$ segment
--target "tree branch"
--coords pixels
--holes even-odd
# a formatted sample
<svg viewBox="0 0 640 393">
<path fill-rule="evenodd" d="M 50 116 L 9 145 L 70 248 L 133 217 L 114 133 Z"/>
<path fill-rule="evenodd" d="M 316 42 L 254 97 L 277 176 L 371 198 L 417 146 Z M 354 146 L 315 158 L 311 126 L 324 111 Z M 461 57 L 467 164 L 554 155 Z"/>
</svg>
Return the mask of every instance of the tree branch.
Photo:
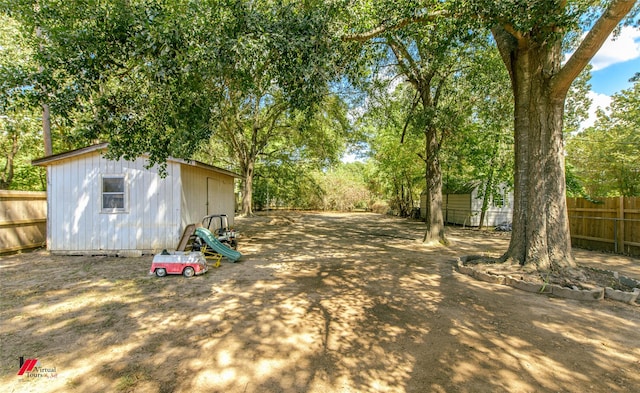
<svg viewBox="0 0 640 393">
<path fill-rule="evenodd" d="M 433 107 L 437 109 L 442 92 L 444 89 L 444 85 L 446 82 L 448 78 L 454 71 L 455 70 L 449 70 L 449 72 L 445 73 L 446 74 L 440 76 L 440 79 L 437 84 L 435 92 L 433 96 L 432 103 Z"/>
<path fill-rule="evenodd" d="M 398 65 L 402 70 L 408 80 L 413 83 L 417 86 L 419 82 L 420 78 L 420 71 L 416 63 L 407 50 L 405 45 L 395 40 L 395 39 L 391 37 L 386 40 L 388 44 L 395 56 L 398 61 Z"/>
<path fill-rule="evenodd" d="M 423 15 L 410 17 L 402 19 L 397 23 L 389 25 L 383 24 L 366 32 L 354 34 L 348 34 L 341 37 L 343 41 L 365 42 L 386 32 L 391 31 L 398 30 L 408 25 L 416 23 L 423 23 L 428 22 L 449 14 L 447 10 L 439 10 Z"/>
<path fill-rule="evenodd" d="M 412 106 L 410 110 L 404 125 L 401 137 L 400 143 L 403 144 L 408 126 L 414 111 L 417 106 L 419 102 L 419 93 L 417 88 L 412 102 Z"/>
<path fill-rule="evenodd" d="M 636 2 L 635 0 L 614 0 L 597 21 L 580 44 L 578 48 L 556 76 L 553 77 L 552 83 L 552 87 L 556 96 L 560 95 L 564 96 L 568 90 L 571 84 L 598 51 L 611 33 L 625 16 L 630 12 Z"/>
<path fill-rule="evenodd" d="M 500 24 L 503 30 L 509 34 L 520 44 L 523 42 L 524 36 L 519 31 L 515 30 L 513 26 L 510 24 L 501 22 Z"/>
<path fill-rule="evenodd" d="M 513 61 L 512 54 L 519 44 L 518 40 L 501 25 L 496 25 L 491 30 L 493 36 L 496 42 L 498 50 L 513 83 L 514 80 L 513 69 Z"/>
</svg>

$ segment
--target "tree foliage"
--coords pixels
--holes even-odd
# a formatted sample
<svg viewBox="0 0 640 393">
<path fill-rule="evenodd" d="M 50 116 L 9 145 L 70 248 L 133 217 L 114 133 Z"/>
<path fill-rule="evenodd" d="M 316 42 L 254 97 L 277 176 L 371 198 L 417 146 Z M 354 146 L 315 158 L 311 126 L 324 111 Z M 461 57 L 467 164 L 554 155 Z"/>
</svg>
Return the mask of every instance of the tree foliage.
<svg viewBox="0 0 640 393">
<path fill-rule="evenodd" d="M 354 13 L 365 15 L 365 21 L 355 27 L 370 29 L 362 33 L 355 32 L 345 36 L 345 41 L 370 42 L 372 46 L 379 48 L 377 65 L 390 77 L 401 77 L 415 92 L 411 115 L 417 117 L 421 123 L 424 149 L 419 155 L 424 162 L 425 192 L 427 202 L 424 214 L 427 227 L 424 240 L 445 242 L 444 225 L 442 210 L 442 176 L 440 151 L 447 138 L 459 128 L 469 114 L 470 107 L 465 104 L 465 89 L 457 88 L 467 76 L 478 56 L 488 44 L 488 37 L 481 32 L 471 30 L 472 23 L 469 19 L 443 18 L 433 21 L 422 17 L 425 9 L 410 2 L 397 7 L 388 2 L 365 3 L 353 8 Z M 408 196 L 402 195 L 397 198 L 400 211 L 404 213 L 406 203 L 400 202 Z M 434 2 L 428 12 L 432 14 L 444 8 Z M 405 194 L 404 186 L 398 186 L 396 193 Z"/>
<path fill-rule="evenodd" d="M 234 159 L 233 168 L 241 172 L 245 181 L 245 213 L 251 213 L 251 183 L 258 156 L 270 154 L 270 144 L 297 143 L 297 148 L 320 153 L 322 147 L 330 160 L 334 160 L 341 138 L 335 138 L 335 144 L 317 143 L 331 132 L 345 131 L 323 128 L 314 129 L 314 110 L 320 102 L 327 109 L 328 81 L 334 80 L 345 63 L 341 55 L 339 37 L 331 32 L 330 16 L 336 10 L 320 1 L 294 1 L 190 0 L 90 1 L 18 0 L 8 11 L 19 18 L 26 32 L 31 32 L 37 60 L 42 68 L 34 83 L 41 85 L 39 100 L 50 104 L 55 117 L 62 123 L 70 125 L 80 138 L 110 142 L 109 157 L 131 159 L 145 153 L 149 158 L 149 165 L 158 164 L 162 167 L 168 156 L 191 159 L 212 139 L 226 146 L 226 152 Z M 286 150 L 295 154 L 296 148 Z"/>
<path fill-rule="evenodd" d="M 503 190 L 513 188 L 513 134 L 511 128 L 513 116 L 513 99 L 509 86 L 508 75 L 500 64 L 499 54 L 494 50 L 486 50 L 483 54 L 481 63 L 474 67 L 468 78 L 460 88 L 466 89 L 470 104 L 470 114 L 457 133 L 451 136 L 444 150 L 443 165 L 446 169 L 444 177 L 445 188 L 452 194 L 459 188 L 467 189 L 471 185 L 479 185 L 478 196 L 483 198 L 480 220 L 481 226 L 484 221 L 484 216 L 491 201 L 503 198 Z"/>
<path fill-rule="evenodd" d="M 37 71 L 28 42 L 28 38 L 22 34 L 16 21 L 4 14 L 0 13 L 0 189 L 43 190 L 45 185 L 41 168 L 31 168 L 30 161 L 33 157 L 42 155 L 42 147 L 40 129 L 40 117 L 33 102 L 34 93 L 30 83 L 32 77 Z"/>
<path fill-rule="evenodd" d="M 567 160 L 573 166 L 573 171 L 583 186 L 587 195 L 591 197 L 624 196 L 640 196 L 640 170 L 637 163 L 640 158 L 640 135 L 637 131 L 640 127 L 640 82 L 635 82 L 633 87 L 613 95 L 608 114 L 600 109 L 598 113 L 598 118 L 594 126 L 582 131 L 569 139 L 567 145 Z"/>
<path fill-rule="evenodd" d="M 419 156 L 424 150 L 424 142 L 422 136 L 423 124 L 415 110 L 416 102 L 416 94 L 410 87 L 405 84 L 396 85 L 395 90 L 393 81 L 387 81 L 371 91 L 366 109 L 358 123 L 358 127 L 367 135 L 370 147 L 369 159 L 374 166 L 374 182 L 370 184 L 372 191 L 377 190 L 388 201 L 390 209 L 398 215 L 405 217 L 409 216 L 425 186 L 424 171 L 424 165 Z"/>
<path fill-rule="evenodd" d="M 324 172 L 316 172 L 315 178 L 317 183 L 322 191 L 320 203 L 318 208 L 325 210 L 342 211 L 351 211 L 355 209 L 369 210 L 373 209 L 377 200 L 374 194 L 367 185 L 367 180 L 369 177 L 369 165 L 360 162 L 342 163 L 341 164 Z"/>
</svg>

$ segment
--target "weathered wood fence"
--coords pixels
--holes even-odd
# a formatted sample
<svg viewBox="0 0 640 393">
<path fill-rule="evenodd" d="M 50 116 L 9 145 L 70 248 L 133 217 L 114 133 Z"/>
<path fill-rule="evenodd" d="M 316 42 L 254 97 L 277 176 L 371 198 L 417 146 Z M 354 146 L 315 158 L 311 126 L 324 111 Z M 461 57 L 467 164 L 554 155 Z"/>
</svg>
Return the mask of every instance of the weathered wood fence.
<svg viewBox="0 0 640 393">
<path fill-rule="evenodd" d="M 14 252 L 20 250 L 40 247 L 45 245 L 46 241 L 46 231 L 47 209 L 46 192 L 7 191 L 5 190 L 0 190 L 0 253 Z"/>
<path fill-rule="evenodd" d="M 568 210 L 572 241 L 573 245 L 582 248 L 622 253 L 632 255 L 640 255 L 640 197 L 616 197 L 614 198 L 606 198 L 595 203 L 582 198 L 567 198 Z"/>
</svg>

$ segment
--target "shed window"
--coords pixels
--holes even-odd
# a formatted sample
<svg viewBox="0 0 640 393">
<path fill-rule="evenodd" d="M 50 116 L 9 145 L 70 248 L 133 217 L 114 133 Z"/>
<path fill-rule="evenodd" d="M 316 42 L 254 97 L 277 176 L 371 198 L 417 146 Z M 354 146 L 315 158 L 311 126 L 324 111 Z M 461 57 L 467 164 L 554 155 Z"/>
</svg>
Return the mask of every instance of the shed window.
<svg viewBox="0 0 640 393">
<path fill-rule="evenodd" d="M 506 196 L 501 192 L 497 193 L 496 193 L 493 198 L 493 206 L 499 208 L 501 208 L 505 206 L 505 202 Z"/>
<path fill-rule="evenodd" d="M 111 176 L 107 177 L 105 176 L 102 180 L 102 211 L 125 211 L 125 180 L 124 176 Z"/>
</svg>

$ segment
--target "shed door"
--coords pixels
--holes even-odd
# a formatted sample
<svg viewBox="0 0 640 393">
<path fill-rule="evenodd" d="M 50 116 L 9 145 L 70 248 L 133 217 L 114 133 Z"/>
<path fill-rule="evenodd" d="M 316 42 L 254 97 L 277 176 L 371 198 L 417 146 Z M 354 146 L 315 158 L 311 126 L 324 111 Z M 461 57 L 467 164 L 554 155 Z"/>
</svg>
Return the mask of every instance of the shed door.
<svg viewBox="0 0 640 393">
<path fill-rule="evenodd" d="M 216 214 L 220 214 L 224 213 L 221 195 L 221 187 L 219 179 L 211 178 L 207 178 L 207 215 Z"/>
</svg>

